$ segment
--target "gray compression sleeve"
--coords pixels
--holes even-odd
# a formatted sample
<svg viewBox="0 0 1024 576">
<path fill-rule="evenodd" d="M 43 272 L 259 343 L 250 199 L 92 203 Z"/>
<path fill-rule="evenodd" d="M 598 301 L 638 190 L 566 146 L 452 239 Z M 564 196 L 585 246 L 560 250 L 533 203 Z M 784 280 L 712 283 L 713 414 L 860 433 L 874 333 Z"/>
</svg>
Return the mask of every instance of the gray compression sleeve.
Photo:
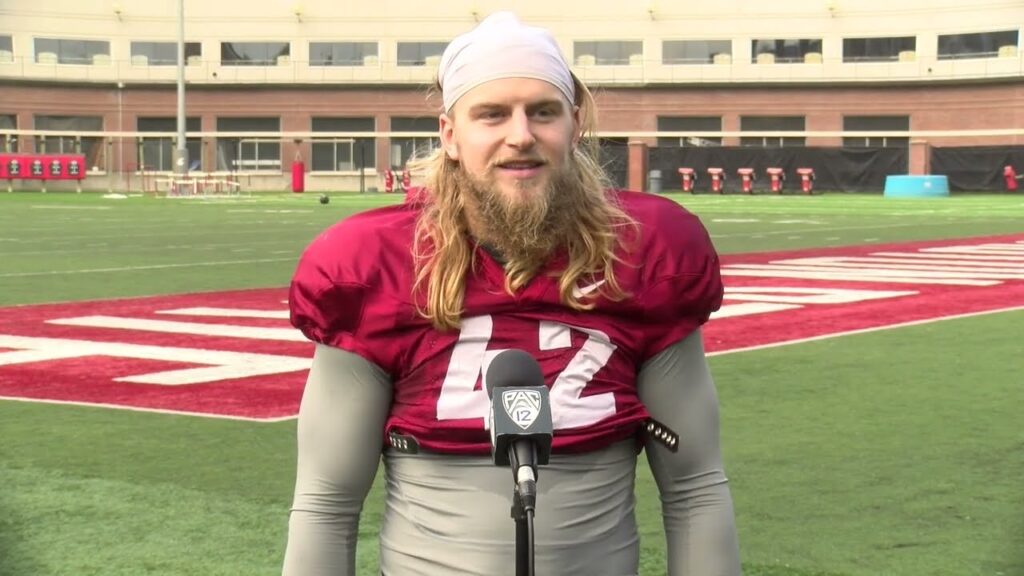
<svg viewBox="0 0 1024 576">
<path fill-rule="evenodd" d="M 371 487 L 379 465 L 383 441 L 383 431 L 391 400 L 391 382 L 385 371 L 357 355 L 318 344 L 301 403 L 297 427 L 298 448 L 295 493 L 289 521 L 289 531 L 283 569 L 283 576 L 354 576 L 359 517 L 366 496 Z"/>
<path fill-rule="evenodd" d="M 661 496 L 667 544 L 669 576 L 736 576 L 741 572 L 733 505 L 720 454 L 718 401 L 716 390 L 704 353 L 701 334 L 699 330 L 650 359 L 642 368 L 638 382 L 639 395 L 651 416 L 679 434 L 679 450 L 674 453 L 650 438 L 645 438 L 645 450 Z"/>
</svg>

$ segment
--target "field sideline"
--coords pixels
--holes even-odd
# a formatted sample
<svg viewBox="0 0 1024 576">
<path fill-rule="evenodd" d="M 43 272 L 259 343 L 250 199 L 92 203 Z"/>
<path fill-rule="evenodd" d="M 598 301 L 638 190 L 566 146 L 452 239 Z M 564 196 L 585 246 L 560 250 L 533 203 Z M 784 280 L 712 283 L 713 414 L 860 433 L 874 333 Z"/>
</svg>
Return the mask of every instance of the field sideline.
<svg viewBox="0 0 1024 576">
<path fill-rule="evenodd" d="M 724 456 L 736 504 L 745 574 L 759 576 L 1024 575 L 1024 433 L 1019 414 L 1024 401 L 1019 360 L 1024 301 L 1013 255 L 991 267 L 1007 310 L 760 349 L 715 353 L 710 359 L 721 399 Z M 279 573 L 294 472 L 294 421 L 251 422 L 0 399 L 0 575 L 267 575 Z M 226 201 L 174 200 L 149 198 L 105 199 L 99 194 L 0 194 L 0 319 L 40 304 L 186 294 L 261 288 L 279 289 L 288 282 L 301 248 L 330 223 L 365 208 L 400 201 L 398 196 L 335 194 L 327 206 L 317 203 L 317 194 L 268 194 Z M 726 262 L 760 262 L 756 254 L 928 241 L 970 244 L 972 238 L 1011 235 L 1024 240 L 1024 195 L 956 195 L 946 199 L 894 200 L 875 195 L 828 194 L 811 197 L 668 195 L 702 217 Z M 663 575 L 664 550 L 653 480 L 641 465 L 637 488 L 645 576 Z M 374 574 L 377 554 L 373 541 L 381 509 L 379 479 L 363 517 L 360 574 Z M 940 319 L 962 304 L 952 289 L 928 314 Z M 0 343 L 0 387 L 20 372 L 3 369 L 5 348 Z M 787 323 L 751 321 L 749 330 L 782 330 Z M 755 280 L 727 276 L 726 286 L 750 286 Z M 805 318 L 796 311 L 785 311 L 772 318 Z M 24 327 L 5 324 L 0 333 L 20 333 Z M 239 349 L 274 350 L 274 342 Z"/>
</svg>

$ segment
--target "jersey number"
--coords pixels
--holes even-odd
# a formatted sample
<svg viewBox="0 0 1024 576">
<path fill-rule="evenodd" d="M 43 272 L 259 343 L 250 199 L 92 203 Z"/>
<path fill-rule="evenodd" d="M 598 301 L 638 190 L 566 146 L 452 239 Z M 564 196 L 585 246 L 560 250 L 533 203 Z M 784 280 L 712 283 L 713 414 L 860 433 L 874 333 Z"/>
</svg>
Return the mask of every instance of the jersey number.
<svg viewBox="0 0 1024 576">
<path fill-rule="evenodd" d="M 614 414 L 616 410 L 614 394 L 610 392 L 583 397 L 583 390 L 599 370 L 604 367 L 616 348 L 605 333 L 597 330 L 574 327 L 556 322 L 540 321 L 538 328 L 540 350 L 552 350 L 571 347 L 571 329 L 587 334 L 587 339 L 551 385 L 550 398 L 554 430 L 576 428 L 594 424 Z M 492 359 L 503 350 L 499 349 L 488 350 L 488 345 L 492 336 L 493 322 L 491 315 L 464 318 L 458 341 L 455 346 L 441 390 L 437 406 L 437 420 L 488 418 L 490 402 L 484 389 L 476 389 L 476 384 L 482 375 L 486 378 L 486 371 Z"/>
</svg>

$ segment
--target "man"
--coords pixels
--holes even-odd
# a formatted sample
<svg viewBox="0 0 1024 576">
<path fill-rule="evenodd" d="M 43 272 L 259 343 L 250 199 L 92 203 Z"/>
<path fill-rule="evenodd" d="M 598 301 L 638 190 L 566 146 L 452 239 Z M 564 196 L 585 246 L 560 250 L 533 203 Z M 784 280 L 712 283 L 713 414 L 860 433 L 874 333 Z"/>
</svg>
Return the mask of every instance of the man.
<svg viewBox="0 0 1024 576">
<path fill-rule="evenodd" d="M 290 290 L 291 321 L 317 345 L 299 415 L 297 480 L 284 568 L 286 576 L 353 575 L 359 514 L 383 453 L 387 497 L 379 541 L 382 575 L 513 575 L 515 566 L 510 473 L 491 464 L 485 419 L 490 404 L 481 383 L 490 359 L 501 349 L 522 348 L 539 360 L 550 392 L 555 433 L 550 464 L 540 469 L 536 520 L 536 574 L 636 575 L 639 546 L 634 511 L 634 479 L 639 439 L 643 440 L 662 500 L 668 552 L 668 575 L 736 575 L 740 570 L 732 504 L 719 452 L 717 399 L 702 348 L 700 327 L 720 304 L 722 295 L 717 256 L 701 223 L 675 203 L 652 195 L 610 191 L 585 137 L 594 127 L 594 99 L 573 74 L 548 31 L 523 25 L 510 14 L 500 12 L 451 43 L 443 55 L 437 78 L 445 109 L 439 120 L 441 147 L 426 163 L 428 184 L 411 202 L 358 214 L 330 228 L 309 246 L 299 265 Z M 669 431 L 648 434 L 648 425 Z"/>
</svg>

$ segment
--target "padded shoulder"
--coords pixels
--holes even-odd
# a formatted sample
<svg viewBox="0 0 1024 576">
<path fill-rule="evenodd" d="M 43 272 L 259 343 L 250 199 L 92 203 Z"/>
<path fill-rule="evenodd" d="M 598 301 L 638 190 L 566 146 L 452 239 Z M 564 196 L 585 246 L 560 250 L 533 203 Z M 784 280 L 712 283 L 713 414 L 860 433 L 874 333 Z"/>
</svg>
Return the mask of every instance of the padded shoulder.
<svg viewBox="0 0 1024 576">
<path fill-rule="evenodd" d="M 312 341 L 357 353 L 383 367 L 387 364 L 368 342 L 368 337 L 386 328 L 393 315 L 385 312 L 386 307 L 394 308 L 395 302 L 409 297 L 401 291 L 411 289 L 412 266 L 411 241 L 417 212 L 411 205 L 403 205 L 367 211 L 350 217 L 332 226 L 319 235 L 302 254 L 289 288 L 290 322 Z"/>
<path fill-rule="evenodd" d="M 708 233 L 700 219 L 674 201 L 653 194 L 632 192 L 619 192 L 623 207 L 639 224 L 640 230 L 635 249 L 643 268 L 640 281 L 642 291 L 639 296 L 645 317 L 650 326 L 645 357 L 650 358 L 670 345 L 683 339 L 707 321 L 711 313 L 720 308 L 724 290 L 721 279 L 719 258 Z"/>
</svg>

